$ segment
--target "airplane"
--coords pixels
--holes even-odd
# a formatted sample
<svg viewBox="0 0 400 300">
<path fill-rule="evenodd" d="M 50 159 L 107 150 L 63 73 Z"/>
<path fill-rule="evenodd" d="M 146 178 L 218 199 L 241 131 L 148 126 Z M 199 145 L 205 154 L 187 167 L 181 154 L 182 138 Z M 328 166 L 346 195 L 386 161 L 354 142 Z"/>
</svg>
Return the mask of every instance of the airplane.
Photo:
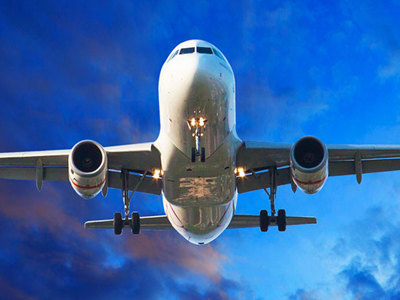
<svg viewBox="0 0 400 300">
<path fill-rule="evenodd" d="M 125 215 L 116 212 L 113 219 L 89 221 L 85 223 L 85 228 L 112 229 L 118 236 L 125 228 L 138 235 L 142 229 L 174 229 L 189 242 L 200 245 L 209 243 L 218 237 L 225 229 L 259 227 L 262 232 L 267 232 L 270 226 L 277 226 L 279 231 L 285 231 L 287 225 L 317 224 L 316 218 L 287 216 L 285 210 L 281 209 L 276 212 L 275 203 L 278 186 L 290 184 L 294 193 L 297 188 L 308 194 L 314 194 L 321 190 L 329 176 L 355 175 L 357 182 L 361 184 L 363 174 L 369 173 L 400 170 L 400 146 L 390 145 L 327 145 L 314 136 L 304 136 L 293 144 L 245 141 L 239 138 L 236 131 L 235 98 L 235 77 L 229 62 L 218 48 L 204 40 L 188 40 L 175 47 L 162 66 L 159 81 L 160 132 L 156 142 L 104 147 L 92 140 L 79 141 L 72 149 L 66 150 L 0 153 L 0 178 L 9 179 L 35 180 L 37 188 L 41 190 L 44 181 L 69 181 L 73 189 L 83 198 L 93 198 L 101 192 L 105 198 L 108 188 L 121 189 Z M 270 203 L 270 213 L 265 209 L 256 215 L 235 215 L 238 194 L 263 189 L 268 195 Z M 162 196 L 165 215 L 141 217 L 138 212 L 129 213 L 131 200 L 135 192 L 149 193 Z"/>
</svg>

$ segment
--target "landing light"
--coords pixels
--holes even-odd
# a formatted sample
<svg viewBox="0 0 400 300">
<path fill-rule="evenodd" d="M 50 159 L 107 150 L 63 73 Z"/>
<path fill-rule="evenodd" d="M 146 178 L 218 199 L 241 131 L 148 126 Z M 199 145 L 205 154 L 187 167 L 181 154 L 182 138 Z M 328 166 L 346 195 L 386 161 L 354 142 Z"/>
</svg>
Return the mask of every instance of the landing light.
<svg viewBox="0 0 400 300">
<path fill-rule="evenodd" d="M 155 179 L 159 179 L 163 172 L 161 170 L 157 169 L 155 169 L 153 174 L 153 178 Z"/>
<path fill-rule="evenodd" d="M 206 125 L 207 119 L 203 117 L 194 118 L 196 117 L 194 117 L 189 120 L 188 121 L 188 125 L 193 128 L 198 127 L 204 128 Z M 191 129 L 190 127 L 189 129 Z"/>
<path fill-rule="evenodd" d="M 235 174 L 240 177 L 245 177 L 245 172 L 243 167 L 237 167 L 239 168 L 235 168 L 234 171 Z"/>
</svg>

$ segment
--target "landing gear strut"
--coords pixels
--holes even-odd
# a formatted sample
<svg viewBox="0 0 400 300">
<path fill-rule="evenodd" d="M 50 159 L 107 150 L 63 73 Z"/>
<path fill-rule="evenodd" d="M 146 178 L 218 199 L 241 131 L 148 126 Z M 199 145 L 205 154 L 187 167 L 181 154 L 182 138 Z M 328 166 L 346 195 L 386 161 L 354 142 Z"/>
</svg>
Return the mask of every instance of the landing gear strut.
<svg viewBox="0 0 400 300">
<path fill-rule="evenodd" d="M 275 216 L 276 212 L 275 207 L 275 202 L 277 190 L 276 176 L 277 172 L 276 167 L 272 167 L 269 172 L 270 172 L 271 176 L 270 177 L 270 191 L 268 192 L 267 188 L 264 188 L 264 190 L 267 194 L 269 196 L 271 211 L 271 216 Z"/>
<path fill-rule="evenodd" d="M 125 169 L 121 170 L 122 188 L 122 196 L 124 204 L 124 211 L 125 215 L 123 220 L 121 213 L 115 213 L 114 218 L 114 233 L 118 235 L 122 233 L 122 229 L 126 226 L 130 227 L 133 234 L 139 234 L 140 230 L 140 216 L 138 212 L 133 212 L 131 218 L 129 218 L 130 212 L 130 203 L 133 195 L 139 187 L 143 181 L 147 173 L 146 171 L 139 180 L 133 189 L 129 196 L 129 171 Z"/>
<path fill-rule="evenodd" d="M 277 172 L 276 166 L 269 169 L 270 174 L 270 182 L 269 193 L 266 187 L 264 190 L 269 197 L 270 202 L 271 216 L 268 216 L 268 212 L 265 210 L 260 211 L 260 228 L 262 232 L 268 231 L 268 226 L 273 224 L 278 226 L 279 231 L 286 231 L 286 212 L 282 209 L 278 211 L 278 215 L 279 216 L 275 217 L 276 211 L 275 206 L 275 202 L 277 190 L 277 184 L 276 180 Z M 255 175 L 254 171 L 252 175 Z"/>
<path fill-rule="evenodd" d="M 191 159 L 192 163 L 196 161 L 196 157 L 200 156 L 200 160 L 201 162 L 205 162 L 205 148 L 201 146 L 201 137 L 203 137 L 204 133 L 204 129 L 206 125 L 207 121 L 205 118 L 201 117 L 197 118 L 191 118 L 193 119 L 187 121 L 188 128 L 192 133 L 193 138 L 194 136 L 195 142 L 195 147 L 192 147 Z"/>
</svg>

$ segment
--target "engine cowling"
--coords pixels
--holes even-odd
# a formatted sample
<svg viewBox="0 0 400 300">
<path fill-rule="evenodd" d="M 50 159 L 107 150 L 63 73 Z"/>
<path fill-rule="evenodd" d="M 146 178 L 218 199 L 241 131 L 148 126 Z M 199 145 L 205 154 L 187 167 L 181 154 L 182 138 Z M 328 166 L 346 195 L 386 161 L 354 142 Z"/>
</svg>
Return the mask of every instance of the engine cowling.
<svg viewBox="0 0 400 300">
<path fill-rule="evenodd" d="M 306 136 L 296 142 L 291 149 L 290 156 L 290 161 L 291 175 L 294 182 L 302 191 L 308 194 L 314 194 L 321 190 L 328 176 L 328 152 L 326 146 L 317 138 L 310 136 Z"/>
<path fill-rule="evenodd" d="M 78 143 L 73 147 L 69 156 L 69 181 L 76 192 L 82 197 L 88 199 L 95 197 L 103 188 L 106 180 L 107 170 L 107 154 L 103 147 L 95 141 L 85 140 Z"/>
</svg>

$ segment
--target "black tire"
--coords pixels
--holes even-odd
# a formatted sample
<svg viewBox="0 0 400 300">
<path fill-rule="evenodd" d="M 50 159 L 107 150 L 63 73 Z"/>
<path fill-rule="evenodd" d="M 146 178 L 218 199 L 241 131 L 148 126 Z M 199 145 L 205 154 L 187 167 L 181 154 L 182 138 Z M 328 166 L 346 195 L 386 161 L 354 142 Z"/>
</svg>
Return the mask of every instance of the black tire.
<svg viewBox="0 0 400 300">
<path fill-rule="evenodd" d="M 201 162 L 205 162 L 205 149 L 203 146 L 201 149 Z"/>
<path fill-rule="evenodd" d="M 123 222 L 121 213 L 115 213 L 114 216 L 114 225 L 113 223 L 114 228 L 114 232 L 116 235 L 120 235 L 122 232 L 123 226 Z"/>
<path fill-rule="evenodd" d="M 194 164 L 196 156 L 196 151 L 194 147 L 192 147 L 191 160 Z"/>
<path fill-rule="evenodd" d="M 282 231 L 286 231 L 286 214 L 285 210 L 281 209 L 282 210 L 278 210 L 277 225 L 278 223 L 278 230 L 284 232 Z"/>
<path fill-rule="evenodd" d="M 268 231 L 269 223 L 269 219 L 268 212 L 265 210 L 261 210 L 260 213 L 260 229 L 262 232 L 266 232 Z"/>
<path fill-rule="evenodd" d="M 132 233 L 135 234 L 139 234 L 140 232 L 140 217 L 139 213 L 133 211 L 131 221 L 131 225 Z"/>
</svg>

